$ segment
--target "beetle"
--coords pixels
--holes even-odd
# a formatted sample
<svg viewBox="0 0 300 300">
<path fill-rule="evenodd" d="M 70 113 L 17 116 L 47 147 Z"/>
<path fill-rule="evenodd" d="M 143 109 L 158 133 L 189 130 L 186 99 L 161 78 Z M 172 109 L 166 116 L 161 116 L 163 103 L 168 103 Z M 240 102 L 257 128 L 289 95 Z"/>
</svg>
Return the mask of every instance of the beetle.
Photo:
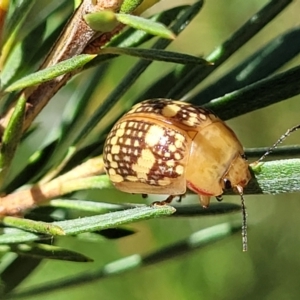
<svg viewBox="0 0 300 300">
<path fill-rule="evenodd" d="M 246 212 L 243 194 L 243 190 L 251 178 L 248 162 L 241 144 L 234 132 L 220 119 L 209 110 L 184 102 L 168 99 L 158 98 L 144 101 L 137 104 L 116 123 L 108 135 L 104 147 L 103 158 L 106 171 L 111 181 L 116 188 L 124 192 L 138 194 L 164 194 L 169 196 L 165 200 L 154 204 L 169 204 L 174 197 L 185 195 L 187 188 L 199 195 L 200 203 L 207 208 L 213 195 L 220 200 L 224 190 L 232 188 L 240 194 L 242 207 L 243 221 L 242 225 L 243 251 L 247 251 Z M 289 135 L 300 128 L 300 124 L 286 131 L 278 140 L 254 165 L 261 161 Z"/>
<path fill-rule="evenodd" d="M 160 204 L 170 203 L 174 197 L 184 195 L 188 189 L 199 195 L 200 202 L 204 208 L 209 206 L 211 196 L 220 198 L 224 190 L 233 188 L 241 195 L 243 216 L 243 247 L 246 252 L 246 215 L 243 194 L 243 189 L 251 178 L 249 167 L 242 145 L 235 134 L 225 123 L 209 110 L 184 102 L 160 98 L 147 100 L 137 104 L 116 123 L 108 135 L 104 147 L 103 158 L 106 171 L 111 181 L 116 188 L 124 192 L 139 194 L 165 194 L 170 196 Z"/>
<path fill-rule="evenodd" d="M 198 194 L 203 207 L 208 207 L 211 196 L 222 196 L 224 189 L 234 188 L 241 194 L 251 177 L 248 167 L 248 163 L 241 144 L 235 134 L 226 124 L 210 111 L 184 102 L 159 98 L 144 101 L 136 105 L 116 123 L 107 137 L 104 147 L 103 157 L 106 171 L 110 179 L 116 188 L 127 193 L 150 194 L 162 194 L 171 195 L 165 202 L 170 202 L 174 196 L 184 195 L 187 188 Z"/>
</svg>

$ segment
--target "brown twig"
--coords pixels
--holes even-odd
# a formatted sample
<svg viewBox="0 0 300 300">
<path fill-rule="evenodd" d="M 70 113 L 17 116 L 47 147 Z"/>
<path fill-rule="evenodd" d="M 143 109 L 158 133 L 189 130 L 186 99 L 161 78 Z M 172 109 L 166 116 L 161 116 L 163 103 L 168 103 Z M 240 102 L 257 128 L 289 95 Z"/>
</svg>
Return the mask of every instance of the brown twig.
<svg viewBox="0 0 300 300">
<path fill-rule="evenodd" d="M 82 179 L 102 174 L 105 172 L 104 167 L 103 160 L 101 156 L 90 159 L 68 172 L 56 178 L 49 182 L 37 184 L 29 188 L 0 198 L 0 215 L 16 215 L 23 214 L 25 210 L 31 208 L 55 197 L 59 197 L 63 195 L 79 189 L 85 189 L 84 183 L 81 187 Z"/>
<path fill-rule="evenodd" d="M 72 57 L 83 53 L 88 44 L 92 42 L 96 37 L 103 42 L 99 47 L 103 46 L 106 42 L 112 38 L 113 34 L 109 32 L 107 33 L 98 33 L 90 28 L 86 23 L 83 18 L 85 14 L 99 11 L 109 9 L 117 13 L 124 0 L 83 0 L 81 4 L 77 9 L 63 31 L 61 35 L 40 68 L 41 69 L 57 64 L 57 63 Z M 22 91 L 22 94 L 27 98 L 26 113 L 23 127 L 23 131 L 26 131 L 35 118 L 55 94 L 74 74 L 69 73 L 56 78 L 50 81 L 43 83 L 36 87 L 31 87 Z M 14 105 L 13 105 L 4 116 L 0 119 L 0 125 L 3 132 L 7 125 L 14 109 Z"/>
</svg>

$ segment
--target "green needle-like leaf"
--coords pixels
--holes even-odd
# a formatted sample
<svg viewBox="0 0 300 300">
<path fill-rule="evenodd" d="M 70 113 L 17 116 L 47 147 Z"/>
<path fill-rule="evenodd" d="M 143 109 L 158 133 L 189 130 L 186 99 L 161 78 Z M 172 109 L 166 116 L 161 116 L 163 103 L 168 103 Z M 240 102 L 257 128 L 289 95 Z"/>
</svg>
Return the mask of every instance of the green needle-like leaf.
<svg viewBox="0 0 300 300">
<path fill-rule="evenodd" d="M 59 63 L 54 66 L 48 67 L 47 69 L 41 70 L 37 72 L 27 76 L 19 80 L 7 87 L 5 91 L 9 92 L 31 86 L 43 83 L 44 82 L 49 81 L 59 76 L 75 70 L 83 66 L 94 58 L 95 58 L 95 55 L 82 54 L 72 58 Z"/>
<path fill-rule="evenodd" d="M 61 228 L 57 225 L 56 225 L 49 223 L 38 221 L 34 221 L 32 220 L 13 217 L 7 216 L 2 219 L 2 223 L 7 226 L 15 227 L 21 229 L 32 232 L 44 234 L 55 235 L 63 235 L 65 234 L 62 228 Z"/>
<path fill-rule="evenodd" d="M 300 192 L 300 159 L 288 159 L 282 160 L 272 161 L 255 165 L 252 168 L 255 178 L 251 182 L 247 188 L 247 191 L 254 193 L 263 193 L 274 194 L 290 192 Z"/>
<path fill-rule="evenodd" d="M 276 194 L 292 192 L 300 192 L 300 159 L 285 159 L 283 160 L 278 160 L 265 162 L 251 165 L 251 170 L 253 174 L 252 178 L 244 190 L 244 194 Z M 227 194 L 235 194 L 235 191 L 229 190 L 224 193 Z"/>
<path fill-rule="evenodd" d="M 126 48 L 108 47 L 110 48 L 105 48 L 101 50 L 101 54 L 110 54 L 127 55 L 144 59 L 149 60 L 159 61 L 170 62 L 181 64 L 193 64 L 195 65 L 200 64 L 204 64 L 208 65 L 211 64 L 204 59 L 185 54 L 156 49 L 144 49 L 130 48 Z"/>
<path fill-rule="evenodd" d="M 47 236 L 43 236 L 33 233 L 28 232 L 20 229 L 14 228 L 6 228 L 6 227 L 1 230 L 0 241 L 0 245 L 3 244 L 23 243 L 43 239 L 48 239 L 51 237 Z"/>
<path fill-rule="evenodd" d="M 177 210 L 170 206 L 157 206 L 153 207 L 143 206 L 142 207 L 132 208 L 105 214 L 64 221 L 54 222 L 50 223 L 38 222 L 27 220 L 23 220 L 23 224 L 27 225 L 26 229 L 37 232 L 41 229 L 40 232 L 46 232 L 48 236 L 31 233 L 17 228 L 3 228 L 3 232 L 0 236 L 0 244 L 23 243 L 38 240 L 45 238 L 50 238 L 51 236 L 56 234 L 61 235 L 62 232 L 68 235 L 80 234 L 81 233 L 101 230 L 109 228 L 114 228 L 121 225 L 143 220 L 171 215 Z M 6 217 L 3 220 L 4 224 L 6 219 L 8 224 L 15 226 L 18 222 L 14 218 Z M 30 228 L 30 222 L 32 222 L 32 227 Z M 47 225 L 49 229 L 47 232 Z M 22 220 L 18 223 L 21 224 Z"/>
<path fill-rule="evenodd" d="M 84 232 L 92 231 L 115 227 L 121 225 L 134 222 L 156 217 L 160 217 L 170 215 L 174 213 L 175 209 L 170 206 L 158 206 L 152 207 L 146 206 L 126 210 L 118 212 L 114 212 L 102 215 L 88 217 L 72 220 L 62 221 L 53 223 L 59 226 L 68 234 L 78 234 Z"/>
<path fill-rule="evenodd" d="M 285 8 L 293 0 L 285 0 L 281 1 L 273 0 L 268 3 L 258 12 L 254 15 L 242 26 L 228 38 L 225 42 L 206 57 L 208 61 L 214 62 L 214 68 L 205 68 L 202 66 L 197 66 L 189 70 L 180 70 L 185 76 L 180 78 L 181 80 L 173 86 L 172 90 L 168 93 L 167 97 L 177 99 L 182 97 L 192 89 L 223 63 L 256 34 L 261 30 Z M 183 68 L 188 68 L 188 66 L 184 66 Z M 196 104 L 198 103 L 194 102 L 192 103 Z"/>
<path fill-rule="evenodd" d="M 56 199 L 54 199 L 49 201 L 46 205 L 47 206 L 51 205 L 49 206 L 64 208 L 74 209 L 82 211 L 87 211 L 97 213 L 106 213 L 110 212 L 123 210 L 131 206 L 127 205 L 98 202 L 79 200 Z"/>
<path fill-rule="evenodd" d="M 230 93 L 222 97 L 213 100 L 204 106 L 212 110 L 223 120 L 227 120 L 234 117 L 262 108 L 289 98 L 299 94 L 300 90 L 299 79 L 300 81 L 300 66 L 295 67 L 286 71 L 256 82 L 241 89 Z"/>
<path fill-rule="evenodd" d="M 18 292 L 20 293 L 11 294 L 9 298 L 13 299 L 18 298 L 34 296 L 48 292 L 55 291 L 69 287 L 76 286 L 85 282 L 91 283 L 93 281 L 104 279 L 111 276 L 116 275 L 158 263 L 163 262 L 167 260 L 176 258 L 182 255 L 185 255 L 195 250 L 200 249 L 228 237 L 241 230 L 239 225 L 228 223 L 223 223 L 194 233 L 187 238 L 176 243 L 164 247 L 144 256 L 136 254 L 120 259 L 105 265 L 101 268 L 95 271 L 90 271 L 66 280 L 53 281 L 44 285 Z"/>
<path fill-rule="evenodd" d="M 128 29 L 124 31 L 109 42 L 107 46 L 112 47 L 118 46 L 121 47 L 136 47 L 148 41 L 154 37 L 142 30 L 138 30 L 129 27 Z M 188 6 L 178 6 L 154 15 L 149 19 L 155 22 L 158 22 L 163 24 L 167 27 L 177 18 L 180 13 L 188 8 Z"/>
<path fill-rule="evenodd" d="M 269 76 L 279 69 L 285 64 L 299 54 L 300 50 L 300 43 L 294 43 L 294 41 L 300 39 L 300 27 L 286 32 L 282 35 L 278 36 L 266 45 L 255 52 L 245 59 L 242 63 L 238 65 L 225 75 L 195 95 L 193 97 L 192 101 L 198 105 L 201 105 L 208 102 L 212 99 L 219 97 L 244 87 Z"/>
<path fill-rule="evenodd" d="M 5 176 L 8 170 L 20 140 L 22 133 L 23 120 L 24 118 L 26 104 L 26 100 L 22 95 L 18 101 L 16 105 L 13 113 L 11 117 L 8 125 L 5 130 L 3 134 L 2 141 L 2 146 L 0 152 L 0 185 L 2 185 Z"/>
<path fill-rule="evenodd" d="M 175 39 L 175 34 L 164 25 L 160 23 L 155 22 L 151 20 L 140 17 L 127 14 L 116 14 L 118 21 L 129 26 L 139 30 L 142 30 L 150 34 L 164 38 L 171 39 Z"/>
<path fill-rule="evenodd" d="M 1 281 L 3 285 L 3 288 L 1 296 L 4 294 L 8 293 L 14 289 L 16 287 L 25 279 L 37 268 L 41 261 L 41 259 L 33 258 L 26 256 L 17 256 L 1 273 Z"/>
<path fill-rule="evenodd" d="M 19 244 L 11 247 L 11 251 L 23 256 L 27 256 L 32 258 L 43 259 L 51 259 L 67 261 L 80 262 L 89 262 L 93 261 L 93 260 L 82 254 L 56 246 L 44 244 Z"/>
</svg>

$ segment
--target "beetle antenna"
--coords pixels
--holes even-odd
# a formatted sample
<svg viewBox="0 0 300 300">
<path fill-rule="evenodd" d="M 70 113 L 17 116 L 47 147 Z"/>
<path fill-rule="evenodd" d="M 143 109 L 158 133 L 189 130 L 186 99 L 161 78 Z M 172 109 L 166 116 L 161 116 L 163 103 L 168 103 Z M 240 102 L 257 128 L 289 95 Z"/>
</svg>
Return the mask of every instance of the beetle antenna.
<svg viewBox="0 0 300 300">
<path fill-rule="evenodd" d="M 296 131 L 300 128 L 300 124 L 297 125 L 287 130 L 287 132 L 280 137 L 262 156 L 257 162 L 260 162 L 265 159 L 266 156 L 268 155 L 280 144 L 292 133 Z"/>
<path fill-rule="evenodd" d="M 240 195 L 241 199 L 242 217 L 242 246 L 243 252 L 246 252 L 248 250 L 247 233 L 247 213 L 245 204 L 245 200 L 243 194 L 243 188 L 240 186 L 236 186 L 237 189 Z"/>
</svg>

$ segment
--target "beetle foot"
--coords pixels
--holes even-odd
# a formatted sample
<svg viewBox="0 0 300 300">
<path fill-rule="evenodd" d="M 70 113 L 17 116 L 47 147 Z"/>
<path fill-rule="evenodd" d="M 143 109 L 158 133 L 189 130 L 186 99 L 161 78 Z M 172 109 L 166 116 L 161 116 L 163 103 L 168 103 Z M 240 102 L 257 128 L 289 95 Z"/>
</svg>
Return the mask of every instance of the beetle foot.
<svg viewBox="0 0 300 300">
<path fill-rule="evenodd" d="M 181 203 L 183 198 L 186 197 L 186 194 L 181 194 L 183 195 L 178 195 L 177 194 L 178 198 L 176 201 L 176 202 Z"/>
<path fill-rule="evenodd" d="M 222 200 L 223 202 L 223 198 L 222 195 L 218 195 L 220 196 L 216 196 L 217 201 L 221 202 Z"/>
<path fill-rule="evenodd" d="M 156 201 L 151 204 L 151 206 L 162 206 L 170 204 L 172 201 L 176 196 L 172 195 L 170 195 L 166 200 L 160 201 Z"/>
</svg>

